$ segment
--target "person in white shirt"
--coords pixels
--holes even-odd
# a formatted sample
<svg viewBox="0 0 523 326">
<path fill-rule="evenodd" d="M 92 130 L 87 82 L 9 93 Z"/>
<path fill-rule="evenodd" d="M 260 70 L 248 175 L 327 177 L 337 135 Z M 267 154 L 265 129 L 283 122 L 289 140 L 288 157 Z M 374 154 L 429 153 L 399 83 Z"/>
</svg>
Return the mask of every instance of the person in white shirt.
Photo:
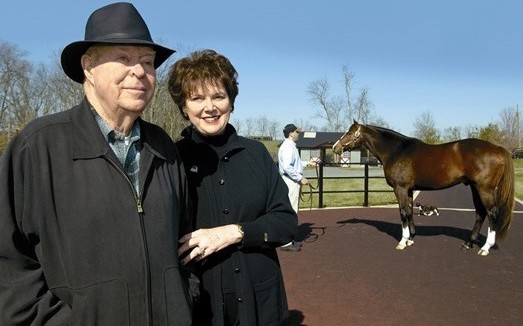
<svg viewBox="0 0 523 326">
<path fill-rule="evenodd" d="M 301 129 L 293 124 L 287 124 L 283 130 L 285 139 L 281 145 L 278 152 L 278 164 L 279 170 L 289 190 L 288 196 L 294 210 L 298 213 L 301 185 L 305 185 L 309 183 L 308 179 L 303 176 L 303 168 L 299 152 L 296 145 Z M 293 241 L 281 247 L 281 250 L 292 251 L 301 251 L 301 243 Z"/>
</svg>

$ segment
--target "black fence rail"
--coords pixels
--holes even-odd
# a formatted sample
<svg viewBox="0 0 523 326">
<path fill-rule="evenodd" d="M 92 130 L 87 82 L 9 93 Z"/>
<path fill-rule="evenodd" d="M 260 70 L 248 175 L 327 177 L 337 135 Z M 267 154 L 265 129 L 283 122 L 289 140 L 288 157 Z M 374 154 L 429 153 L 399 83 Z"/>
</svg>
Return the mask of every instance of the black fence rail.
<svg viewBox="0 0 523 326">
<path fill-rule="evenodd" d="M 307 179 L 312 180 L 317 180 L 317 185 L 315 189 L 311 189 L 311 195 L 318 194 L 318 208 L 323 208 L 323 200 L 324 194 L 347 193 L 363 193 L 363 206 L 368 207 L 369 205 L 369 193 L 378 193 L 393 192 L 393 190 L 373 189 L 369 189 L 369 179 L 385 179 L 384 175 L 376 176 L 369 175 L 369 163 L 332 163 L 320 162 L 316 164 L 316 177 L 311 177 L 307 176 Z M 330 180 L 341 179 L 363 179 L 363 189 L 332 190 L 324 190 L 324 180 Z M 324 167 L 345 167 L 349 165 L 356 165 L 360 166 L 363 165 L 363 175 L 332 176 L 324 176 Z"/>
</svg>

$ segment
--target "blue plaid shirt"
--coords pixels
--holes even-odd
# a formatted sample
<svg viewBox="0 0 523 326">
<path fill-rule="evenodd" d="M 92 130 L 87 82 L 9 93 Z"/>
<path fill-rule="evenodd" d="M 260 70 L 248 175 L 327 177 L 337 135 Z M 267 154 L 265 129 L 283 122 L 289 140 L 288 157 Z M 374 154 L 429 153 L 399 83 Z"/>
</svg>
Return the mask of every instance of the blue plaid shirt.
<svg viewBox="0 0 523 326">
<path fill-rule="evenodd" d="M 140 189 L 139 188 L 139 168 L 140 154 L 139 150 L 140 132 L 140 126 L 138 122 L 134 122 L 130 136 L 125 136 L 124 134 L 114 130 L 105 122 L 95 110 L 93 110 L 97 122 L 106 140 L 116 155 L 121 164 L 126 175 L 133 186 L 136 195 L 139 196 Z"/>
</svg>

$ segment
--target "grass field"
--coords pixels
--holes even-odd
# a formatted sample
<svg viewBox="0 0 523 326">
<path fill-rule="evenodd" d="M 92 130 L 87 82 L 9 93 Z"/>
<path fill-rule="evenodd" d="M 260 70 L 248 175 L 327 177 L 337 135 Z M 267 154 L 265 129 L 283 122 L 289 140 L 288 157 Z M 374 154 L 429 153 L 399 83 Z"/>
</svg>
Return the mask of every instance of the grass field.
<svg viewBox="0 0 523 326">
<path fill-rule="evenodd" d="M 523 159 L 516 159 L 515 161 L 514 159 L 515 177 L 515 188 L 516 198 L 521 199 L 523 199 Z"/>
<path fill-rule="evenodd" d="M 397 203 L 391 187 L 386 184 L 385 179 L 379 178 L 369 180 L 369 206 L 392 204 Z M 347 193 L 324 193 L 323 198 L 323 207 L 363 206 L 364 200 L 364 192 L 349 192 Z M 325 179 L 323 191 L 356 191 L 364 189 L 364 179 Z M 302 186 L 302 199 L 300 202 L 300 208 L 318 208 L 319 195 L 310 192 L 308 186 Z M 317 180 L 311 180 L 311 184 L 317 188 Z M 373 191 L 381 191 L 379 192 L 371 192 Z M 312 191 L 318 191 L 316 189 Z"/>
<path fill-rule="evenodd" d="M 386 184 L 385 179 L 369 179 L 369 190 L 385 191 L 390 190 L 390 192 L 369 192 L 369 206 L 375 206 L 393 204 L 397 203 L 396 199 L 393 193 L 391 192 L 392 188 Z M 353 192 L 351 193 L 342 193 L 324 194 L 323 201 L 323 207 L 334 207 L 357 206 L 362 206 L 364 201 L 364 194 L 361 192 Z M 324 191 L 340 191 L 363 190 L 363 179 L 342 179 L 330 180 L 328 179 L 324 181 Z M 515 176 L 515 188 L 516 198 L 523 198 L 523 159 L 514 160 Z M 318 208 L 318 194 L 311 194 L 306 186 L 302 188 L 302 199 L 300 202 L 300 209 L 314 208 Z M 312 180 L 311 183 L 313 186 L 317 186 L 317 180 Z"/>
</svg>

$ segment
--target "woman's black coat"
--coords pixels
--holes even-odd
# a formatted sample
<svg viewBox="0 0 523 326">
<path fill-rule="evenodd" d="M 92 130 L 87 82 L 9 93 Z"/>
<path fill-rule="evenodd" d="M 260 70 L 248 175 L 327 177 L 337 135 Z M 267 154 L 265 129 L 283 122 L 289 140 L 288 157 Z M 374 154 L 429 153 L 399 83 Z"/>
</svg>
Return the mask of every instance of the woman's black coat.
<svg viewBox="0 0 523 326">
<path fill-rule="evenodd" d="M 242 226 L 244 235 L 242 243 L 232 248 L 227 248 L 210 256 L 197 266 L 197 274 L 201 275 L 203 287 L 201 303 L 211 302 L 210 311 L 199 311 L 199 316 L 208 317 L 207 321 L 200 321 L 200 325 L 212 324 L 216 326 L 223 325 L 222 296 L 222 282 L 233 285 L 239 305 L 240 325 L 250 326 L 259 325 L 278 325 L 288 314 L 288 309 L 283 279 L 276 248 L 293 240 L 297 231 L 297 216 L 290 204 L 288 197 L 288 190 L 265 146 L 257 141 L 238 136 L 232 126 L 228 125 L 223 136 L 208 138 L 202 137 L 191 127 L 187 127 L 182 134 L 184 138 L 177 143 L 187 174 L 191 195 L 195 209 L 195 229 L 210 228 L 221 225 L 236 223 Z"/>
</svg>

